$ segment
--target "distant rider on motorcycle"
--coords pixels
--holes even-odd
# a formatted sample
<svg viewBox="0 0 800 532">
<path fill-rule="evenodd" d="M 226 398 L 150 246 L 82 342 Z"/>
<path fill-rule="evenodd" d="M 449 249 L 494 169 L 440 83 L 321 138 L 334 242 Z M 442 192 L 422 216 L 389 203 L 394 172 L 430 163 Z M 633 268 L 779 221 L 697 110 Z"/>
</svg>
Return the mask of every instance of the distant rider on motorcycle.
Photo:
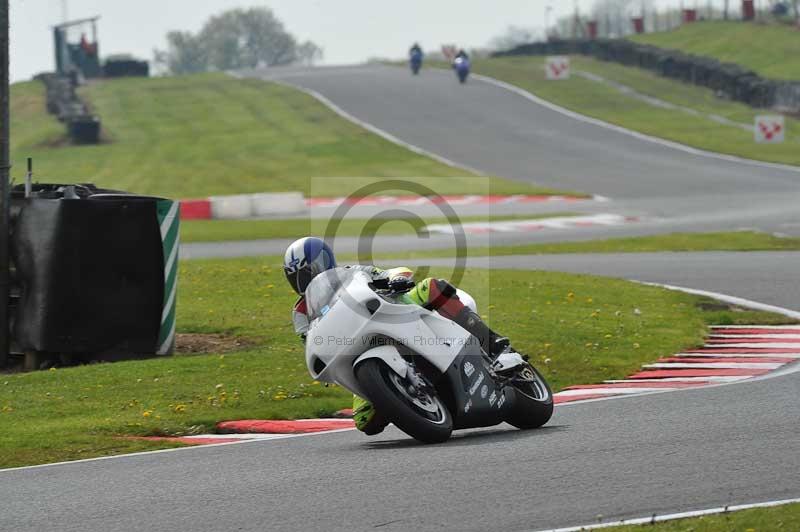
<svg viewBox="0 0 800 532">
<path fill-rule="evenodd" d="M 343 267 L 361 270 L 371 276 L 376 287 L 391 289 L 393 293 L 403 294 L 402 298 L 405 302 L 422 306 L 452 320 L 477 338 L 486 353 L 495 358 L 510 347 L 508 339 L 497 334 L 486 325 L 481 318 L 460 300 L 455 287 L 441 279 L 427 278 L 418 283 L 413 280 L 413 273 L 409 268 L 380 269 L 374 266 L 349 265 Z M 284 272 L 289 283 L 300 296 L 293 309 L 293 321 L 296 333 L 304 339 L 310 325 L 304 293 L 313 278 L 323 272 L 338 267 L 333 252 L 323 240 L 313 237 L 304 237 L 289 245 L 284 258 Z M 369 402 L 354 395 L 353 410 L 357 428 L 369 435 L 380 433 L 388 423 L 376 413 Z"/>
<path fill-rule="evenodd" d="M 415 43 L 409 50 L 409 58 L 411 69 L 414 75 L 418 74 L 422 66 L 424 54 L 419 44 Z"/>
</svg>

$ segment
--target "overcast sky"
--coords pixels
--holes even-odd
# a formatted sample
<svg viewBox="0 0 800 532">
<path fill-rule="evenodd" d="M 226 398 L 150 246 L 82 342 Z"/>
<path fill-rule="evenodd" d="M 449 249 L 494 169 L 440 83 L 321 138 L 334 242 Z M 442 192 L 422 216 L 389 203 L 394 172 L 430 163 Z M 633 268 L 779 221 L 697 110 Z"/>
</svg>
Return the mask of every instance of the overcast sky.
<svg viewBox="0 0 800 532">
<path fill-rule="evenodd" d="M 291 33 L 302 39 L 311 39 L 324 48 L 326 64 L 358 63 L 370 57 L 400 57 L 412 42 L 418 39 L 427 49 L 434 49 L 444 42 L 470 47 L 483 46 L 493 37 L 503 33 L 509 25 L 542 28 L 544 21 L 545 6 L 553 6 L 552 19 L 572 11 L 572 0 L 387 0 L 113 0 L 67 0 L 69 19 L 101 15 L 99 29 L 101 54 L 130 53 L 144 59 L 152 59 L 152 48 L 163 47 L 165 34 L 171 30 L 197 31 L 209 16 L 233 7 L 266 6 L 272 8 Z M 35 73 L 54 69 L 51 26 L 62 21 L 62 0 L 11 0 L 11 74 L 14 81 L 30 78 Z M 581 9 L 589 9 L 595 0 L 578 0 Z M 679 5 L 681 0 L 657 0 L 662 5 Z M 687 5 L 694 4 L 695 0 L 685 0 Z"/>
</svg>

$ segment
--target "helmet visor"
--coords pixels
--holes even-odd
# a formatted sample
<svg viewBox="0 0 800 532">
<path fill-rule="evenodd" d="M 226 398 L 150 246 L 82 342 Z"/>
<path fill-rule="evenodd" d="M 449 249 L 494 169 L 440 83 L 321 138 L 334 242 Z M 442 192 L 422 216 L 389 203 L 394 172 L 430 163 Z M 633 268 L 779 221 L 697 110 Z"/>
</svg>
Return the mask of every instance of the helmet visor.
<svg viewBox="0 0 800 532">
<path fill-rule="evenodd" d="M 285 269 L 286 278 L 292 287 L 298 294 L 302 295 L 310 283 L 313 279 L 315 275 L 308 266 L 307 266 L 290 273 L 289 269 Z"/>
</svg>

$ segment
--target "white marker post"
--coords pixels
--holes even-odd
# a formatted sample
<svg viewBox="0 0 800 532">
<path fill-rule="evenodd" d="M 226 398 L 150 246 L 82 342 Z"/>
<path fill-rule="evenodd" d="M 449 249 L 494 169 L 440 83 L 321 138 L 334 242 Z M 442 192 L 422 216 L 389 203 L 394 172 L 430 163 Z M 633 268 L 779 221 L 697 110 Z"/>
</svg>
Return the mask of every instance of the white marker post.
<svg viewBox="0 0 800 532">
<path fill-rule="evenodd" d="M 761 115 L 755 117 L 754 132 L 755 143 L 783 143 L 785 138 L 785 128 L 784 117 L 780 115 Z"/>
<path fill-rule="evenodd" d="M 545 74 L 547 80 L 566 80 L 570 78 L 570 58 L 567 56 L 547 56 L 545 63 Z"/>
</svg>

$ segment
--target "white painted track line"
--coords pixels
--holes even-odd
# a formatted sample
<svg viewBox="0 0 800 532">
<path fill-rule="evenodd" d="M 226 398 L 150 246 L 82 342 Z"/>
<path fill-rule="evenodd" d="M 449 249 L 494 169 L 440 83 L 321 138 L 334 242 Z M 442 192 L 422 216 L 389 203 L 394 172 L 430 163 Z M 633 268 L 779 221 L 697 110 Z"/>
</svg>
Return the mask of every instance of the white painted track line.
<svg viewBox="0 0 800 532">
<path fill-rule="evenodd" d="M 789 340 L 800 340 L 800 335 L 794 334 L 713 334 L 709 337 L 711 340 L 716 339 L 739 339 L 745 341 L 749 339 L 766 339 Z"/>
<path fill-rule="evenodd" d="M 744 348 L 748 349 L 757 348 L 767 349 L 771 348 L 780 349 L 800 349 L 800 343 L 773 342 L 767 343 L 750 343 L 744 342 L 742 343 L 713 343 L 707 344 L 703 347 L 709 349 L 732 348 Z"/>
<path fill-rule="evenodd" d="M 637 518 L 604 523 L 597 523 L 565 528 L 543 530 L 538 532 L 577 532 L 594 530 L 626 525 L 643 525 L 666 521 L 726 513 L 743 510 L 758 508 L 763 508 L 780 506 L 788 504 L 800 503 L 800 498 L 795 498 L 757 503 L 729 506 L 661 515 L 663 516 L 654 515 L 646 517 Z"/>
<path fill-rule="evenodd" d="M 560 397 L 581 396 L 599 394 L 603 395 L 607 394 L 611 395 L 624 394 L 635 394 L 653 392 L 658 392 L 679 389 L 676 387 L 666 387 L 640 388 L 633 387 L 629 388 L 585 388 L 561 391 L 553 396 Z M 631 381 L 623 381 L 630 383 Z"/>
<path fill-rule="evenodd" d="M 766 329 L 779 331 L 780 330 L 800 330 L 800 323 L 795 325 L 760 325 L 756 326 L 750 325 L 712 325 L 710 329 Z M 799 314 L 794 311 L 788 311 L 792 313 L 792 315 Z M 671 287 L 674 289 L 681 290 L 681 287 Z M 659 285 L 661 286 L 668 287 L 668 285 Z M 714 292 L 706 292 L 712 294 Z M 746 299 L 741 301 L 747 301 Z"/>
<path fill-rule="evenodd" d="M 759 352 L 757 353 L 681 353 L 674 355 L 674 357 L 697 358 L 785 358 L 790 360 L 795 359 L 800 359 L 800 353 L 765 353 Z"/>
<path fill-rule="evenodd" d="M 635 379 L 635 382 L 639 383 L 646 382 L 655 382 L 662 383 L 666 382 L 685 383 L 710 382 L 711 383 L 730 383 L 749 379 L 749 376 L 709 376 L 705 377 L 675 377 L 652 379 Z M 630 383 L 630 379 L 624 380 L 607 380 L 603 382 L 607 384 Z"/>
<path fill-rule="evenodd" d="M 762 303 L 747 299 L 711 291 L 701 290 L 660 283 L 644 282 L 638 281 L 642 284 L 650 286 L 656 286 L 668 289 L 696 295 L 704 296 L 738 306 L 751 309 L 765 311 L 783 315 L 795 320 L 800 320 L 800 312 L 786 308 Z M 798 329 L 799 325 L 784 325 L 782 326 L 758 326 L 759 329 Z M 749 326 L 714 326 L 713 329 L 723 328 L 728 329 L 734 328 L 751 329 L 755 327 L 751 325 Z M 800 166 L 796 169 L 800 172 Z"/>
<path fill-rule="evenodd" d="M 765 369 L 770 370 L 778 368 L 785 364 L 779 363 L 723 363 L 719 362 L 699 363 L 685 363 L 672 362 L 668 363 L 661 363 L 647 364 L 642 367 L 652 369 Z"/>
</svg>

